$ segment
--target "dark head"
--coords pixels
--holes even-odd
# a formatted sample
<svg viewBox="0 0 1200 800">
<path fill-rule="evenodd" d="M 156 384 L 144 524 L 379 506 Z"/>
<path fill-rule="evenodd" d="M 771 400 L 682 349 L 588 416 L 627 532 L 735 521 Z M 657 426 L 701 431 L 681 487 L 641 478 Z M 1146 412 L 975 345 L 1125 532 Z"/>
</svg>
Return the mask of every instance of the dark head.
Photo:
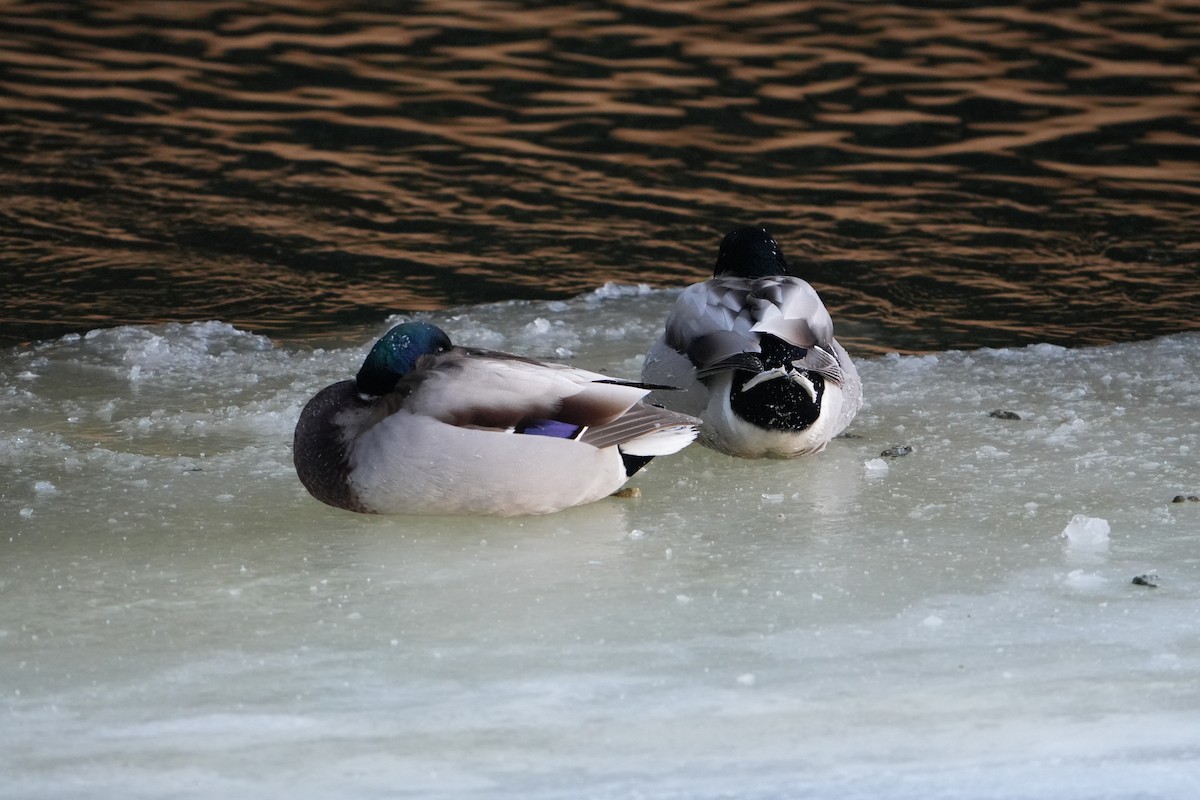
<svg viewBox="0 0 1200 800">
<path fill-rule="evenodd" d="M 788 264 L 779 245 L 764 227 L 748 226 L 735 229 L 726 235 L 721 244 L 714 269 L 714 277 L 729 276 L 756 278 L 788 274 Z"/>
<path fill-rule="evenodd" d="M 412 371 L 421 356 L 449 351 L 452 345 L 447 335 L 437 326 L 421 321 L 401 323 L 391 329 L 372 347 L 355 379 L 357 391 L 361 394 L 377 396 L 389 393 L 394 389 L 399 380 Z"/>
</svg>

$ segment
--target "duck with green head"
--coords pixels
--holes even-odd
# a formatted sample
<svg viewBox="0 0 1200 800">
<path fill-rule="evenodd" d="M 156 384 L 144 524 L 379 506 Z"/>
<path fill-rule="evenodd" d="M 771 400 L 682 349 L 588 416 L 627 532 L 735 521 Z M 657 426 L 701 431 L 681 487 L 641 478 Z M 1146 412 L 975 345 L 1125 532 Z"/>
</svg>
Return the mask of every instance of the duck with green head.
<svg viewBox="0 0 1200 800">
<path fill-rule="evenodd" d="M 371 349 L 354 379 L 338 382 L 320 391 L 303 409 L 295 430 L 294 461 L 300 480 L 313 496 L 331 506 L 364 513 L 521 515 L 543 514 L 598 500 L 614 492 L 652 458 L 676 452 L 695 439 L 697 419 L 643 403 L 653 386 L 623 381 L 577 368 L 453 344 L 440 327 L 417 320 L 392 327 Z"/>
</svg>

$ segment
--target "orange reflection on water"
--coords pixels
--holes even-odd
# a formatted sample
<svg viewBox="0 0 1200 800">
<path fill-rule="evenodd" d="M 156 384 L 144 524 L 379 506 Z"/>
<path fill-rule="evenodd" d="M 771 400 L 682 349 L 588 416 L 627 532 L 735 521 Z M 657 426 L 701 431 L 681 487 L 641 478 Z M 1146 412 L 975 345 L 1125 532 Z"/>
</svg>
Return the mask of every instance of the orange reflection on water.
<svg viewBox="0 0 1200 800">
<path fill-rule="evenodd" d="M 1040 340 L 1095 341 L 1195 327 L 1200 121 L 1200 12 L 1187 3 L 1095 3 L 1044 10 L 1015 3 L 953 8 L 794 1 L 750 4 L 629 0 L 601 8 L 521 6 L 454 0 L 352 10 L 337 2 L 201 0 L 191 2 L 20 0 L 6 5 L 6 36 L 0 43 L 0 129 L 6 140 L 0 257 L 23 268 L 22 283 L 0 286 L 9 331 L 202 315 L 265 326 L 305 328 L 368 314 L 498 299 L 572 295 L 610 280 L 676 286 L 705 276 L 723 230 L 749 221 L 769 224 L 866 350 Z"/>
</svg>

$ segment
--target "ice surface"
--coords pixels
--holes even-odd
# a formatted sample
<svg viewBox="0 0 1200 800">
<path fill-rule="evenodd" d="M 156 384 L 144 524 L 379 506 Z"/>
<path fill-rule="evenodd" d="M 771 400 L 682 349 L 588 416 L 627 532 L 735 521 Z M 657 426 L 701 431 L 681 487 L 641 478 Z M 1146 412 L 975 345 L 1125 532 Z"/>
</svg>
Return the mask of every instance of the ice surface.
<svg viewBox="0 0 1200 800">
<path fill-rule="evenodd" d="M 1073 351 L 1053 346 L 860 359 L 867 404 L 857 421 L 821 455 L 789 463 L 737 461 L 696 447 L 656 461 L 634 481 L 643 493 L 531 520 L 371 518 L 325 508 L 304 493 L 290 467 L 290 432 L 302 404 L 320 387 L 353 374 L 379 329 L 349 331 L 337 346 L 316 350 L 210 324 L 101 330 L 0 354 L 0 765 L 5 798 L 141 797 L 488 798 L 1192 798 L 1200 764 L 1200 504 L 1170 501 L 1200 491 L 1200 335 Z M 610 286 L 573 302 L 500 304 L 429 316 L 460 342 L 550 357 L 633 378 L 675 294 Z M 1079 513 L 1111 524 L 1107 548 L 1076 547 L 1063 525 Z M 913 449 L 901 459 L 879 456 L 898 445 Z"/>
</svg>

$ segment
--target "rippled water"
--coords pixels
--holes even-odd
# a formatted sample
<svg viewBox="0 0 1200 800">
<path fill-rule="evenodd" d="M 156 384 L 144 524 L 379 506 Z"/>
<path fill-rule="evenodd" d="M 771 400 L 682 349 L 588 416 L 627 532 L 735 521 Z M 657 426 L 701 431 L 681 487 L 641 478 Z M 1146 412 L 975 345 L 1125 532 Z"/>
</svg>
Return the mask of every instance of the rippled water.
<svg viewBox="0 0 1200 800">
<path fill-rule="evenodd" d="M 567 297 L 611 281 L 674 287 L 705 275 L 724 229 L 745 222 L 766 222 L 848 327 L 851 349 L 875 352 L 1047 341 L 1072 344 L 1120 341 L 1197 328 L 1200 249 L 1200 11 L 1193 3 L 971 4 L 948 8 L 839 2 L 507 3 L 229 2 L 6 2 L 0 51 L 0 260 L 0 344 L 123 323 L 216 318 L 281 337 L 308 337 L 382 321 L 389 312 L 441 308 L 501 299 Z"/>
</svg>

